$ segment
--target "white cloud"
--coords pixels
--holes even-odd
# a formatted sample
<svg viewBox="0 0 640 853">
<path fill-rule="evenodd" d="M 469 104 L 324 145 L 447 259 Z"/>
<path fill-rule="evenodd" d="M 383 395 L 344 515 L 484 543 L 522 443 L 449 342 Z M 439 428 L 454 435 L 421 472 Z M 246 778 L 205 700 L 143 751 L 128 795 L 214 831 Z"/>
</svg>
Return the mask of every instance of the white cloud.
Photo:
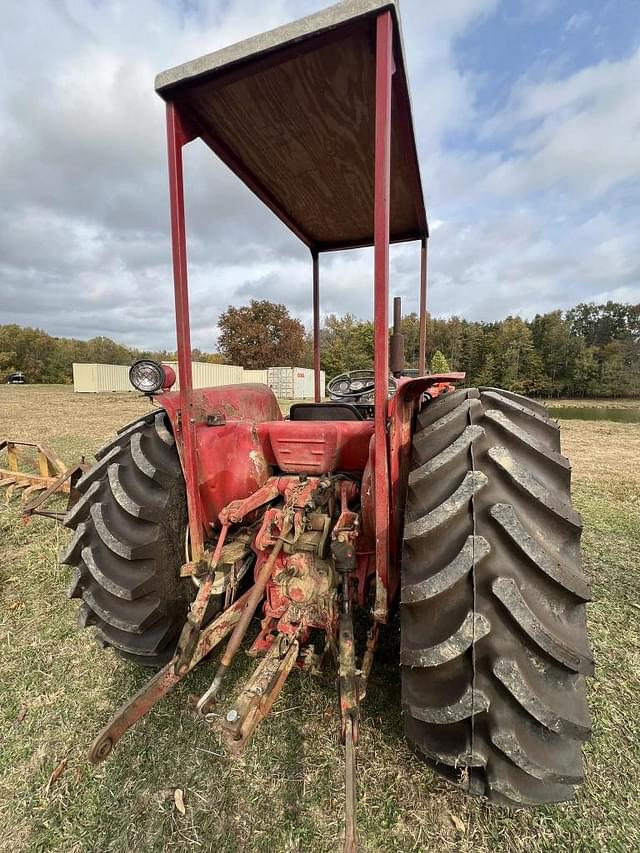
<svg viewBox="0 0 640 853">
<path fill-rule="evenodd" d="M 324 6 L 324 0 L 278 0 L 260 5 L 248 0 L 201 3 L 185 14 L 178 3 L 144 0 L 131 4 L 97 4 L 91 0 L 71 0 L 67 3 L 28 1 L 3 7 L 0 59 L 0 169 L 3 176 L 3 203 L 0 209 L 0 321 L 43 326 L 53 333 L 85 337 L 102 333 L 137 346 L 174 346 L 163 104 L 152 92 L 155 72 Z M 458 39 L 495 12 L 500 0 L 453 0 L 425 5 L 424 0 L 402 0 L 402 14 L 423 176 L 432 222 L 430 293 L 433 313 L 491 319 L 519 311 L 527 315 L 610 293 L 639 300 L 640 258 L 637 211 L 615 194 L 640 176 L 639 104 L 640 52 L 623 59 L 610 59 L 563 77 L 557 72 L 543 81 L 515 80 L 510 101 L 498 115 L 489 115 L 479 97 L 479 78 L 462 69 L 457 52 Z M 194 346 L 214 347 L 217 315 L 231 303 L 239 304 L 253 297 L 283 301 L 307 322 L 310 316 L 310 268 L 308 252 L 200 143 L 187 147 L 185 157 Z M 326 255 L 321 260 L 322 311 L 370 316 L 373 296 L 370 251 Z M 418 248 L 400 245 L 391 249 L 392 293 L 403 295 L 406 311 L 417 308 Z M 529 15 L 551 15 L 555 6 L 542 0 L 522 8 Z M 468 144 L 451 150 L 448 141 L 451 131 L 468 136 Z"/>
<path fill-rule="evenodd" d="M 592 21 L 592 15 L 586 11 L 576 13 L 570 16 L 565 26 L 565 30 L 568 32 L 581 30 Z"/>
<path fill-rule="evenodd" d="M 580 197 L 596 197 L 623 180 L 634 180 L 640 178 L 640 100 L 637 95 L 640 72 L 640 49 L 631 56 L 618 62 L 605 61 L 577 72 L 563 79 L 520 85 L 512 103 L 493 125 L 494 131 L 509 132 L 515 136 L 511 150 L 486 178 L 488 189 L 511 194 L 544 190 L 552 187 L 557 191 L 569 191 Z"/>
</svg>

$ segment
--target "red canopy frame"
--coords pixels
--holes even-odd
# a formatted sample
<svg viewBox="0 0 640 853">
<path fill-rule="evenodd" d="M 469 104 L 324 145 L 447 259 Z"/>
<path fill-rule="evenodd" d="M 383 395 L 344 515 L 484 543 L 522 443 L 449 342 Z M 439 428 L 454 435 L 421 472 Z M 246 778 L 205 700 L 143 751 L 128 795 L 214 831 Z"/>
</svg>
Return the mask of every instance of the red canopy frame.
<svg viewBox="0 0 640 853">
<path fill-rule="evenodd" d="M 386 579 L 389 560 L 389 468 L 387 430 L 388 408 L 387 394 L 389 363 L 389 265 L 391 172 L 390 167 L 392 109 L 403 109 L 406 104 L 403 98 L 394 99 L 396 66 L 394 60 L 394 25 L 391 11 L 385 10 L 376 15 L 375 56 L 374 279 L 374 336 L 375 410 L 374 418 L 375 454 L 376 561 L 378 575 Z M 203 521 L 198 496 L 197 460 L 192 376 L 182 148 L 203 133 L 195 129 L 188 116 L 174 100 L 168 100 L 166 107 L 169 172 L 171 226 L 178 360 L 180 375 L 180 397 L 183 465 L 185 473 L 192 555 L 194 561 L 204 557 Z M 319 248 L 311 246 L 312 266 L 314 383 L 316 401 L 320 402 L 320 323 Z M 419 300 L 420 344 L 418 367 L 421 376 L 425 371 L 427 276 L 427 227 L 421 240 Z M 229 163 L 233 152 L 225 151 L 224 160 L 252 187 L 238 163 Z M 401 126 L 412 128 L 405 115 Z"/>
</svg>

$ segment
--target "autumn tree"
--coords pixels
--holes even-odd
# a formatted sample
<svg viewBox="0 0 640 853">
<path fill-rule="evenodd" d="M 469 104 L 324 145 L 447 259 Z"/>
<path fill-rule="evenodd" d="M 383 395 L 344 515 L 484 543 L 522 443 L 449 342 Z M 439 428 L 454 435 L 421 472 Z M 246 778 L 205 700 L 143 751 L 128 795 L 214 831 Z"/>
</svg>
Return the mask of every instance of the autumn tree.
<svg viewBox="0 0 640 853">
<path fill-rule="evenodd" d="M 239 307 L 229 306 L 226 312 L 221 314 L 218 323 L 220 331 L 218 342 L 219 349 L 228 363 L 240 365 L 248 369 L 262 369 L 273 366 L 298 366 L 305 350 L 305 329 L 300 321 L 291 317 L 287 308 L 281 304 L 276 304 L 266 300 L 251 300 L 250 305 Z"/>
</svg>

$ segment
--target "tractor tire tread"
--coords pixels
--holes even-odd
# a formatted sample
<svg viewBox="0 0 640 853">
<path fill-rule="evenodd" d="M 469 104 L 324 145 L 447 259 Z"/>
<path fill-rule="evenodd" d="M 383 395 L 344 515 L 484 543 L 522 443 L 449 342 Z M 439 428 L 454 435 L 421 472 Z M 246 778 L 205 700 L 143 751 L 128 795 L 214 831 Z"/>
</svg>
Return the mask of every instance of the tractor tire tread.
<svg viewBox="0 0 640 853">
<path fill-rule="evenodd" d="M 585 622 L 585 603 L 591 599 L 580 556 L 581 517 L 570 505 L 570 464 L 560 452 L 558 425 L 540 404 L 516 394 L 493 388 L 461 389 L 429 403 L 418 416 L 408 485 L 401 586 L 401 637 L 402 697 L 406 736 L 412 749 L 440 774 L 470 794 L 486 796 L 494 804 L 511 807 L 569 800 L 584 776 L 581 743 L 590 737 L 591 725 L 585 694 L 585 677 L 594 673 Z"/>
<path fill-rule="evenodd" d="M 182 564 L 186 523 L 186 504 L 184 482 L 175 444 L 165 411 L 160 410 L 137 419 L 122 429 L 114 439 L 98 451 L 95 465 L 78 481 L 79 499 L 66 515 L 65 525 L 74 531 L 71 541 L 60 555 L 60 562 L 72 566 L 68 597 L 82 599 L 77 619 L 83 627 L 93 626 L 100 645 L 112 647 L 119 656 L 144 666 L 159 666 L 171 658 L 195 588 L 188 579 L 180 579 L 178 568 Z"/>
</svg>

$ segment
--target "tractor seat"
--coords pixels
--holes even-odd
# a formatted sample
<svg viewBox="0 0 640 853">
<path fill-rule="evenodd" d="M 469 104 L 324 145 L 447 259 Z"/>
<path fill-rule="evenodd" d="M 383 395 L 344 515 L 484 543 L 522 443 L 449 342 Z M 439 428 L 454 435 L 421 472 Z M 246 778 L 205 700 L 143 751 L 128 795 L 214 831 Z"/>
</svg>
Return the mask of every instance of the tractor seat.
<svg viewBox="0 0 640 853">
<path fill-rule="evenodd" d="M 341 402 L 330 401 L 325 403 L 296 403 L 291 406 L 289 417 L 291 421 L 360 421 L 364 420 L 363 416 L 354 404 Z"/>
</svg>

